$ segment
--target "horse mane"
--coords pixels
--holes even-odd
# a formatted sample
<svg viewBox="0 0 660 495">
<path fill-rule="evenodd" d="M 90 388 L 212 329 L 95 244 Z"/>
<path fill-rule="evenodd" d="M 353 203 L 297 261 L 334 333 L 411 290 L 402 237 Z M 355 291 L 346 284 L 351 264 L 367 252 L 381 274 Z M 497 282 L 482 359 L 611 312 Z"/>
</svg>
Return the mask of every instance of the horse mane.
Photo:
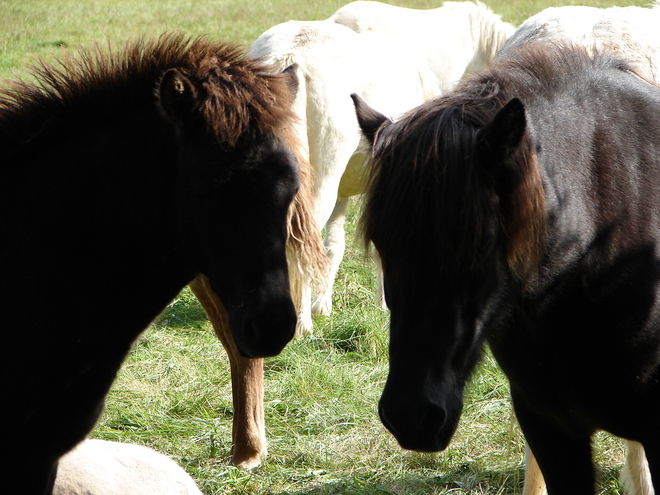
<svg viewBox="0 0 660 495">
<path fill-rule="evenodd" d="M 85 122 L 87 115 L 96 120 L 102 115 L 117 114 L 124 108 L 130 109 L 138 105 L 156 104 L 154 92 L 158 82 L 167 69 L 176 68 L 194 80 L 205 93 L 205 100 L 200 109 L 210 131 L 216 134 L 223 143 L 233 146 L 241 135 L 252 127 L 264 132 L 285 126 L 291 117 L 289 108 L 292 97 L 283 78 L 276 75 L 265 75 L 262 67 L 245 58 L 241 48 L 231 44 L 211 41 L 204 37 L 188 38 L 183 35 L 169 33 L 156 38 L 139 37 L 119 48 L 97 44 L 74 54 L 68 52 L 59 60 L 53 63 L 38 61 L 29 74 L 31 81 L 24 80 L 10 83 L 8 88 L 0 90 L 0 136 L 6 136 L 19 142 L 28 140 L 39 132 L 43 123 L 56 119 Z"/>
<path fill-rule="evenodd" d="M 541 175 L 529 131 L 525 133 L 511 164 L 518 178 L 509 194 L 508 207 L 496 206 L 493 196 L 498 179 L 488 167 L 487 157 L 480 157 L 481 131 L 507 102 L 516 96 L 526 105 L 537 99 L 551 99 L 560 91 L 571 91 L 577 77 L 588 77 L 593 70 L 632 72 L 627 64 L 606 53 L 590 53 L 586 48 L 538 43 L 513 51 L 507 59 L 500 60 L 491 67 L 464 79 L 453 92 L 426 103 L 408 113 L 396 123 L 381 128 L 375 140 L 374 155 L 369 168 L 369 187 L 361 228 L 365 240 L 387 248 L 382 261 L 387 266 L 386 255 L 405 261 L 408 272 L 422 260 L 440 264 L 447 269 L 476 263 L 495 247 L 491 242 L 489 218 L 504 235 L 500 236 L 509 268 L 516 277 L 524 281 L 533 281 L 540 265 L 547 228 L 547 216 Z M 411 237 L 420 241 L 410 243 Z M 424 272 L 433 272 L 425 266 Z"/>
<path fill-rule="evenodd" d="M 313 218 L 313 188 L 310 165 L 301 152 L 292 128 L 295 116 L 291 109 L 294 97 L 283 75 L 270 71 L 260 62 L 246 58 L 242 49 L 233 44 L 212 41 L 205 37 L 189 38 L 181 34 L 169 33 L 156 38 L 139 37 L 119 48 L 97 44 L 74 54 L 68 52 L 58 61 L 51 63 L 41 60 L 29 71 L 29 80 L 11 82 L 7 88 L 0 90 L 0 142 L 4 149 L 28 142 L 40 133 L 49 122 L 66 121 L 78 126 L 126 111 L 134 111 L 138 106 L 152 105 L 158 111 L 155 91 L 165 71 L 174 67 L 189 77 L 205 97 L 199 110 L 206 123 L 208 131 L 214 133 L 223 144 L 232 148 L 249 129 L 280 134 L 299 159 L 301 187 L 290 210 L 289 238 L 294 247 L 291 259 L 297 271 L 309 271 L 319 278 L 325 267 L 325 251 Z"/>
<path fill-rule="evenodd" d="M 325 273 L 328 262 L 326 251 L 321 238 L 320 229 L 317 224 L 313 213 L 315 199 L 313 170 L 293 128 L 285 129 L 284 139 L 296 155 L 299 165 L 300 188 L 289 211 L 287 251 L 287 257 L 289 264 L 292 298 L 298 309 L 302 301 L 302 295 L 304 280 L 320 281 Z"/>
</svg>

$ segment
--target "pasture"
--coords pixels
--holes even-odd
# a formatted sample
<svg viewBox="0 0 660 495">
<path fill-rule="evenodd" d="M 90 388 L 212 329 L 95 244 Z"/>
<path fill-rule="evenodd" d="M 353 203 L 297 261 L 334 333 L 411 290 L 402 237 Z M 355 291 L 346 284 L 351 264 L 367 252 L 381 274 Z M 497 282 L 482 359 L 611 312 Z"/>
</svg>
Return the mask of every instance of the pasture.
<svg viewBox="0 0 660 495">
<path fill-rule="evenodd" d="M 471 493 L 476 494 L 519 494 L 522 487 L 524 442 L 512 414 L 507 385 L 489 353 L 485 356 L 468 389 L 462 421 L 449 449 L 439 454 L 421 454 L 403 451 L 377 418 L 376 407 L 387 373 L 387 313 L 373 306 L 374 279 L 371 261 L 351 241 L 360 206 L 355 201 L 350 208 L 348 252 L 335 283 L 334 312 L 330 317 L 315 317 L 315 336 L 291 343 L 280 356 L 266 360 L 266 425 L 270 453 L 263 466 L 248 474 L 230 466 L 232 406 L 229 367 L 223 351 L 194 296 L 186 288 L 155 323 L 138 340 L 108 398 L 104 415 L 92 435 L 97 438 L 144 444 L 170 456 L 192 475 L 205 494 L 327 494 L 342 493 L 358 495 Z M 131 36 L 174 30 L 232 40 L 247 46 L 267 28 L 290 19 L 324 19 L 347 1 L 316 2 L 297 0 L 252 1 L 154 0 L 4 0 L 0 2 L 0 78 L 18 78 L 34 56 L 44 56 L 98 40 L 122 41 Z M 600 493 L 619 494 L 617 478 L 624 457 L 620 442 L 599 434 L 595 447 L 601 468 Z M 561 4 L 539 0 L 501 0 L 485 2 L 505 20 L 515 25 L 547 6 Z M 419 9 L 439 6 L 439 2 L 424 0 L 401 0 L 395 4 Z M 601 6 L 647 4 L 639 0 L 627 2 L 572 2 Z M 122 300 L 116 300 L 113 312 L 122 313 Z M 167 237 L 151 241 L 167 244 Z M 615 392 L 611 403 L 618 404 Z"/>
</svg>

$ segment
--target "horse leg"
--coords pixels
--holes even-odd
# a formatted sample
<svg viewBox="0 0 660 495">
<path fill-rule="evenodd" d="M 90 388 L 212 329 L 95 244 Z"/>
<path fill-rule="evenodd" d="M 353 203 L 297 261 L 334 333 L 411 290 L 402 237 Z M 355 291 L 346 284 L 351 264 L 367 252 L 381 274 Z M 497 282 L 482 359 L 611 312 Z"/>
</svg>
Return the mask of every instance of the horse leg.
<svg viewBox="0 0 660 495">
<path fill-rule="evenodd" d="M 642 439 L 642 443 L 650 475 L 650 479 L 654 490 L 650 493 L 660 494 L 660 443 L 656 437 L 646 439 Z M 632 442 L 628 444 L 629 448 L 632 446 Z M 639 470 L 643 472 L 643 468 Z M 639 455 L 639 450 L 636 451 Z"/>
<path fill-rule="evenodd" d="M 332 294 L 334 281 L 345 251 L 345 222 L 349 198 L 338 198 L 333 211 L 326 225 L 325 245 L 327 254 L 330 260 L 323 287 L 320 287 L 318 295 L 312 306 L 312 312 L 316 314 L 329 315 L 332 309 Z"/>
<path fill-rule="evenodd" d="M 654 495 L 654 491 L 650 473 L 643 446 L 638 442 L 626 440 L 626 461 L 621 473 L 620 481 L 628 495 Z M 537 462 L 528 445 L 526 446 L 525 477 L 523 495 L 546 495 L 547 493 L 544 479 Z"/>
<path fill-rule="evenodd" d="M 383 275 L 382 264 L 380 256 L 377 250 L 374 247 L 374 259 L 376 266 L 376 286 L 375 303 L 376 307 L 384 310 L 388 309 L 385 298 L 384 289 L 384 280 Z"/>
<path fill-rule="evenodd" d="M 302 273 L 291 269 L 294 266 L 299 266 L 297 261 L 292 257 L 296 256 L 293 249 L 287 249 L 290 271 L 290 286 L 291 296 L 297 309 L 298 320 L 293 338 L 300 338 L 313 333 L 313 323 L 311 313 L 312 288 L 313 278 L 309 273 L 303 270 Z"/>
<path fill-rule="evenodd" d="M 620 480 L 625 489 L 625 493 L 629 495 L 654 495 L 654 490 L 651 475 L 643 446 L 638 442 L 626 440 L 627 453 L 626 456 L 626 462 L 622 470 Z"/>
<path fill-rule="evenodd" d="M 525 475 L 524 486 L 522 495 L 546 495 L 547 493 L 545 482 L 539 466 L 528 444 L 526 445 L 525 462 Z"/>
<path fill-rule="evenodd" d="M 263 359 L 250 359 L 242 357 L 238 352 L 229 327 L 226 310 L 218 297 L 212 290 L 207 278 L 200 275 L 189 284 L 191 289 L 200 302 L 213 326 L 214 331 L 228 354 L 231 369 L 233 405 L 234 409 L 232 436 L 233 444 L 232 463 L 240 468 L 249 470 L 259 466 L 262 458 L 266 457 L 267 449 L 263 404 L 264 387 L 263 380 Z"/>
<path fill-rule="evenodd" d="M 547 487 L 547 494 L 552 495 L 593 495 L 595 490 L 595 476 L 592 462 L 591 443 L 590 435 L 578 436 L 570 435 L 550 421 L 532 411 L 520 400 L 513 393 L 513 402 L 517 418 L 528 443 L 538 463 Z"/>
<path fill-rule="evenodd" d="M 311 280 L 305 280 L 301 290 L 300 308 L 298 312 L 298 322 L 294 336 L 294 338 L 300 338 L 313 333 L 312 307 L 311 303 L 313 290 Z"/>
</svg>

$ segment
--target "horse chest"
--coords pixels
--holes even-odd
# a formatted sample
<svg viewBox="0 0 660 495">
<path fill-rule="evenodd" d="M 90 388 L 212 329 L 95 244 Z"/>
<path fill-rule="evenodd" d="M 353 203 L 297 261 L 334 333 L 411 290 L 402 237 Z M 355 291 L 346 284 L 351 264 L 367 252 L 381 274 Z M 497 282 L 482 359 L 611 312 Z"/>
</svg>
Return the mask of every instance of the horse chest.
<svg viewBox="0 0 660 495">
<path fill-rule="evenodd" d="M 660 365 L 660 333 L 658 301 L 654 291 L 650 298 L 642 276 L 637 276 L 640 288 L 624 283 L 607 287 L 604 281 L 586 281 L 580 277 L 554 287 L 553 294 L 541 300 L 518 305 L 506 329 L 489 342 L 512 387 L 534 410 L 554 418 L 568 429 L 589 430 L 604 429 L 625 437 L 628 431 L 621 430 L 644 422 L 638 418 L 626 418 L 632 411 L 655 410 L 660 406 L 660 386 L 656 378 Z M 628 403 L 629 411 L 611 407 L 613 399 Z M 601 293 L 596 292 L 594 284 L 601 288 Z"/>
</svg>

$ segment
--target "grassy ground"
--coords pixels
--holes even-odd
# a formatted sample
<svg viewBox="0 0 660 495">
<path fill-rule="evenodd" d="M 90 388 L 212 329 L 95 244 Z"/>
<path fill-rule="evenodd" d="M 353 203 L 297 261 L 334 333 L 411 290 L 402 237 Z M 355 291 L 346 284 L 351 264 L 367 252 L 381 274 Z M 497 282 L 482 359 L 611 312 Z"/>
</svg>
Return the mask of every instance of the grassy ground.
<svg viewBox="0 0 660 495">
<path fill-rule="evenodd" d="M 350 494 L 357 495 L 470 493 L 475 494 L 519 494 L 523 477 L 523 439 L 512 417 L 507 385 L 491 356 L 487 354 L 467 390 L 464 417 L 451 447 L 441 454 L 421 454 L 402 451 L 378 421 L 376 405 L 387 374 L 387 313 L 372 306 L 374 283 L 371 261 L 365 260 L 360 250 L 351 246 L 337 278 L 334 315 L 315 320 L 315 336 L 290 344 L 280 356 L 267 360 L 265 406 L 271 453 L 262 467 L 249 474 L 229 466 L 232 412 L 229 368 L 224 353 L 196 301 L 187 288 L 142 336 L 121 371 L 108 400 L 105 414 L 94 432 L 95 437 L 149 445 L 173 457 L 193 475 L 205 494 Z M 179 30 L 191 35 L 208 34 L 247 45 L 270 26 L 291 19 L 325 19 L 346 1 L 342 0 L 315 2 L 308 0 L 161 0 L 0 0 L 0 78 L 21 76 L 31 57 L 55 55 L 61 48 L 103 39 L 123 40 L 134 34 L 158 34 L 167 30 Z M 601 434 L 595 444 L 601 468 L 599 493 L 619 494 L 616 480 L 622 459 L 621 443 Z M 485 3 L 515 25 L 552 3 L 542 0 L 494 0 Z M 437 7 L 439 1 L 401 0 L 398 5 L 419 8 Z M 350 231 L 359 211 L 356 202 L 351 209 Z M 600 6 L 611 6 L 618 2 L 588 2 Z"/>
<path fill-rule="evenodd" d="M 172 456 L 192 474 L 206 494 L 351 495 L 410 495 L 459 493 L 482 494 L 519 494 L 522 487 L 524 441 L 513 419 L 506 382 L 488 352 L 468 388 L 462 422 L 449 450 L 436 455 L 402 451 L 377 418 L 376 405 L 387 374 L 387 313 L 372 306 L 374 283 L 371 264 L 352 246 L 338 276 L 334 315 L 315 319 L 316 336 L 291 343 L 280 356 L 267 360 L 265 405 L 270 454 L 263 466 L 249 474 L 229 466 L 232 412 L 230 378 L 223 352 L 194 297 L 186 289 L 155 324 L 140 339 L 122 371 L 108 399 L 106 411 L 93 436 L 100 438 L 146 444 Z M 597 440 L 596 448 L 601 466 L 600 493 L 619 494 L 617 476 L 624 457 L 620 442 L 602 434 Z M 354 206 L 349 229 L 354 225 L 358 210 Z"/>
</svg>

